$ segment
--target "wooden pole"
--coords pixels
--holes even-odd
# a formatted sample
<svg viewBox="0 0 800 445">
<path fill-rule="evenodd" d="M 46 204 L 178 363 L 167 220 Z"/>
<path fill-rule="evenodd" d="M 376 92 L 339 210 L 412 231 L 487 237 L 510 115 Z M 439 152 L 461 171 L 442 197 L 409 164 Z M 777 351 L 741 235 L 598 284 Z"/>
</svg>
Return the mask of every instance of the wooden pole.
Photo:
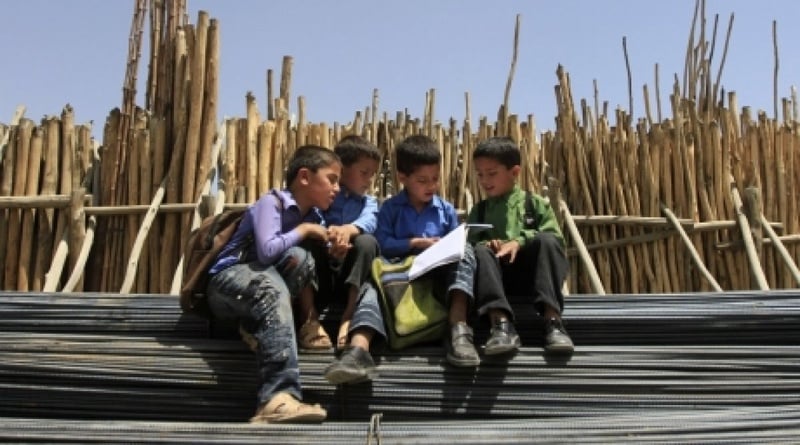
<svg viewBox="0 0 800 445">
<path fill-rule="evenodd" d="M 572 239 L 578 249 L 579 255 L 586 269 L 593 292 L 599 295 L 605 295 L 605 291 L 601 282 L 595 266 L 579 232 L 573 220 L 568 207 L 565 201 L 559 200 L 559 208 L 563 215 L 564 220 Z"/>
<path fill-rule="evenodd" d="M 43 289 L 44 292 L 55 292 L 56 290 L 66 262 L 68 253 L 68 231 L 64 231 L 61 238 L 57 244 L 51 265 L 45 277 L 45 283 Z"/>
<path fill-rule="evenodd" d="M 259 126 L 258 133 L 258 145 L 257 149 L 258 165 L 257 185 L 258 189 L 258 197 L 268 191 L 271 184 L 272 165 L 273 143 L 275 132 L 275 121 L 265 121 Z"/>
<path fill-rule="evenodd" d="M 722 289 L 714 277 L 706 267 L 702 260 L 693 243 L 679 223 L 678 219 L 672 211 L 662 204 L 661 209 L 664 214 L 665 214 L 679 234 L 689 252 L 692 259 L 698 269 L 715 291 L 722 292 Z"/>
<path fill-rule="evenodd" d="M 183 186 L 181 202 L 194 202 L 197 198 L 195 188 L 199 154 L 204 149 L 200 147 L 201 137 L 201 128 L 203 120 L 204 94 L 206 75 L 206 54 L 209 24 L 209 14 L 204 11 L 199 11 L 198 15 L 194 45 L 190 54 L 190 79 L 188 101 L 188 126 L 186 132 L 185 152 L 181 179 Z M 188 235 L 187 230 L 191 223 L 191 215 L 185 214 L 181 220 L 181 224 L 179 228 L 180 238 L 179 246 L 183 246 Z"/>
<path fill-rule="evenodd" d="M 792 258 L 790 254 L 773 229 L 768 223 L 764 215 L 762 213 L 759 217 L 762 225 L 772 243 L 773 247 L 777 250 L 779 254 L 789 269 L 791 274 L 796 282 L 800 285 L 800 270 Z"/>
<path fill-rule="evenodd" d="M 10 148 L 4 151 L 5 155 L 0 160 L 0 172 L 2 172 L 2 176 L 0 176 L 0 200 L 13 194 L 13 184 L 16 159 L 16 151 L 15 144 L 11 144 Z M 0 245 L 7 247 L 0 249 L 0 288 L 5 289 L 10 289 L 5 286 L 5 265 L 7 260 L 9 233 L 9 221 L 14 211 L 4 208 L 0 208 Z M 16 135 L 18 131 L 18 124 L 9 128 L 6 138 L 8 140 L 10 134 Z"/>
<path fill-rule="evenodd" d="M 752 237 L 749 224 L 743 208 L 744 207 L 737 188 L 731 183 L 731 192 L 737 218 L 747 254 L 747 259 L 751 270 L 751 274 L 755 280 L 757 285 L 760 290 L 770 290 L 758 257 Z"/>
<path fill-rule="evenodd" d="M 128 262 L 125 275 L 119 292 L 122 294 L 127 294 L 131 291 L 138 268 L 139 258 L 148 234 L 165 194 L 165 184 L 163 181 L 157 193 L 153 198 L 146 215 L 140 227 L 132 248 Z"/>
<path fill-rule="evenodd" d="M 205 76 L 203 105 L 199 151 L 197 162 L 197 171 L 194 189 L 194 198 L 193 202 L 203 195 L 202 189 L 207 181 L 207 173 L 212 166 L 210 160 L 212 148 L 216 137 L 217 127 L 217 113 L 219 61 L 219 51 L 220 44 L 217 19 L 211 19 L 208 27 L 205 72 L 200 74 Z"/>
<path fill-rule="evenodd" d="M 187 65 L 187 43 L 184 29 L 180 29 L 175 40 L 175 49 L 176 69 L 174 75 L 173 101 L 175 105 L 172 128 L 175 132 L 172 144 L 172 156 L 166 175 L 167 180 L 166 195 L 166 201 L 172 203 L 181 202 L 181 193 L 180 189 L 182 181 L 180 173 L 185 153 L 186 143 L 186 130 L 188 119 L 188 93 L 189 71 Z M 161 270 L 174 270 L 177 259 L 176 253 L 180 248 L 180 237 L 179 226 L 181 222 L 181 215 L 166 215 L 160 248 Z M 172 276 L 168 273 L 160 274 L 159 287 L 159 292 L 163 293 L 170 292 Z"/>
<path fill-rule="evenodd" d="M 12 194 L 20 196 L 25 194 L 29 156 L 30 141 L 34 125 L 30 119 L 23 119 L 17 128 L 13 160 L 14 164 L 14 172 Z M 18 267 L 20 251 L 21 224 L 22 214 L 20 210 L 8 210 L 8 233 L 5 266 L 5 289 L 12 290 L 18 290 Z M 13 159 L 9 155 L 9 160 Z"/>
<path fill-rule="evenodd" d="M 246 139 L 245 140 L 245 151 L 246 155 L 245 162 L 245 168 L 246 202 L 253 202 L 257 199 L 258 193 L 258 164 L 257 135 L 260 118 L 255 98 L 252 93 L 248 92 L 246 98 L 246 110 L 247 116 L 245 122 Z"/>
<path fill-rule="evenodd" d="M 66 195 L 58 195 L 61 201 L 59 204 L 42 202 L 43 210 L 39 212 L 37 220 L 37 243 L 36 262 L 34 267 L 35 287 L 40 289 L 44 286 L 45 274 L 53 257 L 54 235 L 56 227 L 56 208 L 65 208 L 69 205 L 70 197 Z M 44 132 L 42 183 L 39 197 L 31 197 L 30 202 L 35 203 L 39 198 L 44 199 L 54 197 L 57 190 L 59 163 L 59 144 L 60 130 L 58 120 L 52 116 L 43 120 L 42 125 Z"/>
<path fill-rule="evenodd" d="M 521 14 L 516 15 L 511 65 L 505 88 L 502 112 L 501 122 L 499 122 L 500 127 L 503 131 L 502 135 L 508 135 L 507 120 L 509 113 L 509 102 L 511 89 L 516 68 L 519 42 L 519 36 L 521 21 Z"/>
<path fill-rule="evenodd" d="M 33 290 L 37 291 L 42 288 L 33 288 L 35 277 L 31 274 L 35 269 L 34 241 L 35 219 L 37 215 L 37 209 L 27 209 L 22 212 L 22 222 L 20 242 L 20 250 L 18 266 L 18 290 L 23 291 Z M 27 168 L 27 180 L 24 195 L 29 196 L 36 195 L 39 191 L 39 185 L 40 169 L 42 157 L 43 142 L 41 127 L 33 128 L 29 148 L 30 146 L 29 160 Z"/>
<path fill-rule="evenodd" d="M 210 160 L 211 166 L 207 175 L 205 183 L 200 191 L 200 195 L 195 204 L 195 209 L 194 216 L 190 231 L 195 229 L 200 226 L 202 219 L 200 215 L 200 208 L 204 198 L 210 190 L 212 177 L 216 175 L 216 167 L 224 136 L 224 132 L 225 124 L 223 123 L 220 129 L 220 136 L 212 148 L 212 152 L 210 156 Z M 180 257 L 176 268 L 173 275 L 170 293 L 176 296 L 180 291 L 183 275 L 183 263 L 185 259 L 183 253 L 183 248 L 180 253 Z M 142 229 L 146 237 L 146 230 L 144 225 Z M 157 208 L 150 211 L 155 213 Z M 224 203 L 224 199 L 219 201 Z"/>
<path fill-rule="evenodd" d="M 9 124 L 10 127 L 14 127 L 18 125 L 20 121 L 23 117 L 25 112 L 25 107 L 22 105 L 18 105 L 15 110 L 15 112 Z M 8 144 L 11 131 L 5 132 L 0 139 L 0 165 L 3 161 L 3 156 Z"/>
</svg>

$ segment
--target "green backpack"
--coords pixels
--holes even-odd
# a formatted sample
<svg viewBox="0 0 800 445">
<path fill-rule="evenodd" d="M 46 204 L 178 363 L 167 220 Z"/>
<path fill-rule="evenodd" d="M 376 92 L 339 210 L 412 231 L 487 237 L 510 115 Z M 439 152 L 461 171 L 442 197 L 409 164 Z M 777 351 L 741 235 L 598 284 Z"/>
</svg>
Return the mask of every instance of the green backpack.
<svg viewBox="0 0 800 445">
<path fill-rule="evenodd" d="M 424 277 L 409 282 L 407 273 L 414 259 L 412 255 L 397 263 L 391 263 L 381 258 L 375 259 L 372 264 L 372 275 L 381 300 L 389 347 L 395 351 L 412 345 L 441 339 L 448 327 L 448 310 L 434 297 L 434 283 L 432 279 Z"/>
</svg>

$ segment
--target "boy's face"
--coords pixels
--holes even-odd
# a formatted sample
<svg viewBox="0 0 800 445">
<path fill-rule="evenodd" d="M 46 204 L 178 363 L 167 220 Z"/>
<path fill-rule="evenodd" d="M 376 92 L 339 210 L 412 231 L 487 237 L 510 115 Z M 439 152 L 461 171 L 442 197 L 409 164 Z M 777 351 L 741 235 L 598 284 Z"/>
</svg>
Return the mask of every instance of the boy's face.
<svg viewBox="0 0 800 445">
<path fill-rule="evenodd" d="M 338 162 L 321 168 L 314 172 L 306 168 L 301 168 L 298 173 L 298 178 L 305 191 L 308 199 L 312 205 L 324 211 L 329 208 L 339 190 L 339 183 L 341 175 L 341 166 Z"/>
<path fill-rule="evenodd" d="M 379 161 L 366 157 L 361 157 L 355 162 L 342 168 L 342 174 L 341 183 L 350 191 L 363 196 L 369 189 L 373 179 L 378 169 Z"/>
<path fill-rule="evenodd" d="M 509 169 L 504 165 L 495 159 L 487 157 L 480 157 L 474 160 L 474 164 L 480 186 L 486 193 L 490 197 L 496 197 L 501 196 L 511 191 L 516 183 L 521 167 L 517 165 Z"/>
<path fill-rule="evenodd" d="M 436 164 L 418 166 L 409 176 L 398 172 L 399 180 L 407 191 L 410 200 L 413 205 L 422 205 L 430 202 L 439 189 L 439 182 L 440 166 Z"/>
</svg>

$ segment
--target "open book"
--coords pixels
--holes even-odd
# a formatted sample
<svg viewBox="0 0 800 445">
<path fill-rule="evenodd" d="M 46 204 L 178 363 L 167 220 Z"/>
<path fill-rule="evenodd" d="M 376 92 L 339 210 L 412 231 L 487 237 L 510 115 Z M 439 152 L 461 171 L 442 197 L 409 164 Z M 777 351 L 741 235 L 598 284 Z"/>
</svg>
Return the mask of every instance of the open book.
<svg viewBox="0 0 800 445">
<path fill-rule="evenodd" d="M 469 224 L 463 223 L 445 236 L 416 256 L 409 270 L 408 275 L 410 281 L 437 267 L 460 260 L 463 257 L 468 230 L 487 230 L 493 227 L 491 224 Z"/>
</svg>

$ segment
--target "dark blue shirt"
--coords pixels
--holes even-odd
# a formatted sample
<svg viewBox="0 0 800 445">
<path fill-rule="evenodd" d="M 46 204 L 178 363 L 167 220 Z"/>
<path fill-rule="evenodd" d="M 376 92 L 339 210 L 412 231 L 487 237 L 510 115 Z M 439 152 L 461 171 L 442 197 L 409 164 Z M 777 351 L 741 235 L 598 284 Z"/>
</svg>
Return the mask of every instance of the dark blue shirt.
<svg viewBox="0 0 800 445">
<path fill-rule="evenodd" d="M 299 244 L 301 240 L 300 234 L 296 229 L 299 224 L 309 222 L 324 224 L 324 220 L 319 210 L 315 207 L 303 215 L 289 190 L 272 190 L 259 198 L 253 205 L 249 206 L 239 226 L 231 239 L 223 249 L 208 273 L 214 274 L 238 262 L 251 262 L 256 260 L 265 265 L 271 265 L 288 249 Z M 240 255 L 242 245 L 246 243 L 248 239 L 253 239 L 255 243 L 244 250 L 243 256 Z"/>
<path fill-rule="evenodd" d="M 375 236 L 380 246 L 382 255 L 388 258 L 400 257 L 420 253 L 410 250 L 410 239 L 420 237 L 441 237 L 458 227 L 459 223 L 454 206 L 437 195 L 419 212 L 411 204 L 406 191 L 402 190 L 401 192 L 383 202 L 378 215 L 378 221 Z"/>
<path fill-rule="evenodd" d="M 378 204 L 376 198 L 369 195 L 360 195 L 353 193 L 342 187 L 331 206 L 323 213 L 326 222 L 328 226 L 339 226 L 347 224 L 352 224 L 359 228 L 362 233 L 371 234 L 375 232 L 377 221 Z"/>
</svg>

